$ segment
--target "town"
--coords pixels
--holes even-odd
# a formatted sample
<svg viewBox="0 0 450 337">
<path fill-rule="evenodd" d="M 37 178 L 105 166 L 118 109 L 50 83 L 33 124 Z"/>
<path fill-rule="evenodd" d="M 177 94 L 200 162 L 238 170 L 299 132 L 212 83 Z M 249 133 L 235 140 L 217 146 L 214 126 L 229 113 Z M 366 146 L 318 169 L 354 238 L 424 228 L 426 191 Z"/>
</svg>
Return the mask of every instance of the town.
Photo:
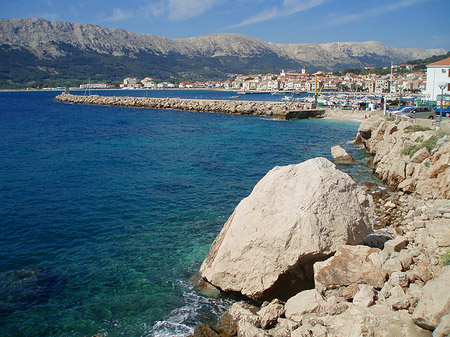
<svg viewBox="0 0 450 337">
<path fill-rule="evenodd" d="M 282 71 L 278 74 L 269 73 L 259 74 L 236 74 L 233 79 L 222 81 L 197 81 L 193 82 L 185 81 L 177 83 L 165 81 L 160 83 L 149 76 L 139 81 L 134 77 L 126 77 L 120 85 L 121 89 L 211 89 L 232 90 L 246 92 L 313 92 L 319 91 L 326 92 L 348 91 L 355 92 L 382 93 L 401 93 L 399 92 L 419 93 L 426 88 L 426 74 L 420 71 L 414 72 L 414 65 L 391 65 L 391 73 L 386 75 L 379 75 L 372 73 L 361 75 L 349 72 L 344 74 L 337 72 L 330 72 L 320 71 L 310 74 L 305 67 L 299 72 L 288 72 Z M 90 83 L 80 85 L 80 89 L 103 89 L 114 88 L 114 86 L 104 83 Z M 398 73 L 398 69 L 406 69 L 408 73 Z M 370 71 L 374 67 L 363 68 Z"/>
</svg>

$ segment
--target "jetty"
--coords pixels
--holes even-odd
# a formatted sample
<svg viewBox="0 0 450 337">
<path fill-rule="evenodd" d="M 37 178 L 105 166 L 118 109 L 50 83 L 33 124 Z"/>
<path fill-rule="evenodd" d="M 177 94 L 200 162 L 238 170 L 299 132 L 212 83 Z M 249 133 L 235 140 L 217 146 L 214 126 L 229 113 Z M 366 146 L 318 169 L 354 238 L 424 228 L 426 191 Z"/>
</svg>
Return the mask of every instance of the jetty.
<svg viewBox="0 0 450 337">
<path fill-rule="evenodd" d="M 314 109 L 312 104 L 307 103 L 287 102 L 253 101 L 219 100 L 166 98 L 132 97 L 128 96 L 111 96 L 89 95 L 86 96 L 63 93 L 55 97 L 57 101 L 74 104 L 81 104 L 128 107 L 139 108 L 164 109 L 204 112 L 210 112 L 230 114 L 249 115 L 267 117 L 283 120 L 288 120 L 314 118 L 320 118 L 325 116 L 325 110 L 319 109 Z"/>
</svg>

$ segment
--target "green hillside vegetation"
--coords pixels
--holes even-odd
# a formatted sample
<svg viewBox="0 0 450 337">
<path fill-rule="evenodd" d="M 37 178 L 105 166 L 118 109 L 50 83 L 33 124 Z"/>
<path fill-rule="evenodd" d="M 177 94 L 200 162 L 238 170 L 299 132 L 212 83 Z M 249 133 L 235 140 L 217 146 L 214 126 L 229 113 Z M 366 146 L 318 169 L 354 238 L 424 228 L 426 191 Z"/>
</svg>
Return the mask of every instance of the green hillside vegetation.
<svg viewBox="0 0 450 337">
<path fill-rule="evenodd" d="M 78 86 L 82 83 L 88 83 L 103 82 L 116 85 L 122 83 L 123 78 L 131 76 L 141 79 L 149 76 L 158 81 L 167 81 L 171 82 L 190 81 L 222 80 L 233 78 L 235 74 L 279 73 L 282 69 L 296 71 L 304 65 L 292 60 L 280 57 L 274 53 L 268 52 L 251 57 L 224 56 L 220 57 L 190 57 L 175 53 L 169 53 L 164 55 L 141 51 L 137 52 L 125 51 L 125 53 L 134 56 L 115 56 L 108 54 L 99 53 L 93 50 L 83 50 L 76 48 L 69 44 L 53 42 L 55 49 L 61 50 L 66 56 L 56 57 L 49 55 L 39 58 L 29 49 L 0 45 L 0 89 L 14 89 L 52 87 L 71 86 Z M 390 66 L 370 69 L 351 68 L 340 72 L 335 72 L 336 76 L 343 73 L 367 74 L 371 73 L 382 74 L 390 74 Z M 448 57 L 450 53 L 423 60 L 410 61 L 409 64 L 417 64 L 417 69 L 421 69 L 427 64 Z M 374 63 L 375 59 L 361 60 L 361 62 Z M 307 65 L 311 71 L 320 70 L 316 67 Z M 407 70 L 397 69 L 396 72 L 404 72 Z"/>
<path fill-rule="evenodd" d="M 237 73 L 259 73 L 263 70 L 269 72 L 278 72 L 282 69 L 298 68 L 298 64 L 289 60 L 281 60 L 276 54 L 245 58 L 233 57 L 228 56 L 211 58 L 201 57 L 190 58 L 179 54 L 157 55 L 153 53 L 142 52 L 136 53 L 133 58 L 125 56 L 116 56 L 98 53 L 94 51 L 82 51 L 67 44 L 59 44 L 59 46 L 68 56 L 55 58 L 39 58 L 26 49 L 12 48 L 7 45 L 0 46 L 0 89 L 17 89 L 31 87 L 77 86 L 88 81 L 95 82 L 104 82 L 117 85 L 126 77 L 131 76 L 142 78 L 150 76 L 159 81 L 167 81 L 224 80 Z"/>
<path fill-rule="evenodd" d="M 408 61 L 404 64 L 416 65 L 413 69 L 409 70 L 405 67 L 401 67 L 394 69 L 395 73 L 401 74 L 413 72 L 426 71 L 426 65 L 432 63 L 445 59 L 450 57 L 450 52 L 442 55 L 430 57 L 430 58 Z M 390 74 L 392 68 L 388 67 L 376 67 L 374 68 L 368 68 L 370 69 L 362 68 L 351 68 L 341 71 L 337 71 L 332 74 L 336 75 L 340 75 L 349 73 L 353 73 L 359 75 L 365 75 L 372 74 L 385 75 Z"/>
</svg>

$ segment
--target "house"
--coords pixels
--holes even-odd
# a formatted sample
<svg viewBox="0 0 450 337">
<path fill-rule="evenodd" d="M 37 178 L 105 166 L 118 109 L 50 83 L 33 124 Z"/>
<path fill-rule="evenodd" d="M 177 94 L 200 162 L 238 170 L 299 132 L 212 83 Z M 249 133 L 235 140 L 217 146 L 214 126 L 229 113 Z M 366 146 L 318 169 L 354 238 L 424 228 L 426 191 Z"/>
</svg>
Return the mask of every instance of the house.
<svg viewBox="0 0 450 337">
<path fill-rule="evenodd" d="M 141 81 L 142 85 L 143 83 L 144 88 L 151 89 L 155 89 L 157 84 L 156 83 L 152 78 L 148 77 L 147 77 L 142 80 Z"/>
<path fill-rule="evenodd" d="M 429 64 L 427 65 L 426 82 L 426 88 L 424 93 L 429 100 L 436 101 L 440 101 L 441 92 L 441 88 L 438 86 L 442 83 L 447 84 L 443 91 L 444 95 L 450 95 L 450 57 L 443 60 Z"/>
<path fill-rule="evenodd" d="M 375 92 L 375 81 L 371 80 L 368 80 L 364 82 L 364 89 L 368 91 L 366 92 L 373 93 Z"/>
<path fill-rule="evenodd" d="M 385 93 L 390 91 L 390 82 L 388 78 L 377 78 L 375 81 L 375 87 L 374 91 L 377 93 Z"/>
</svg>

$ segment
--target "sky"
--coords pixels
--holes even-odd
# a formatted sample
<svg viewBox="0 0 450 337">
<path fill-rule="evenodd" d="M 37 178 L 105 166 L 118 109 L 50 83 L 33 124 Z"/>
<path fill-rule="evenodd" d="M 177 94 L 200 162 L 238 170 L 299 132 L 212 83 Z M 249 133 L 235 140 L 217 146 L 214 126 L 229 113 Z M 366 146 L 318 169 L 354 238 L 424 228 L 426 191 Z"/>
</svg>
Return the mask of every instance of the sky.
<svg viewBox="0 0 450 337">
<path fill-rule="evenodd" d="M 0 18 L 42 18 L 54 21 L 65 21 L 84 24 L 94 24 L 109 28 L 120 28 L 131 32 L 149 34 L 171 38 L 182 38 L 221 33 L 237 33 L 247 35 L 267 42 L 284 43 L 314 43 L 379 41 L 388 46 L 398 48 L 443 48 L 450 51 L 450 0 L 69 0 L 0 0 L 1 4 Z"/>
</svg>

